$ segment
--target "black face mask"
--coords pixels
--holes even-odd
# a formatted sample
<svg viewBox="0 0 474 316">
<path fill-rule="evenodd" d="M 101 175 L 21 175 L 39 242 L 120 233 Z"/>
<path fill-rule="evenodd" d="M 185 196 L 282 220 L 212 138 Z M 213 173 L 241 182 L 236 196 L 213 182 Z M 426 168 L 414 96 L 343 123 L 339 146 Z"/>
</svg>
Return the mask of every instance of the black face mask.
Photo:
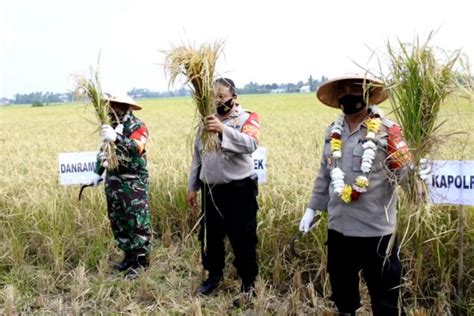
<svg viewBox="0 0 474 316">
<path fill-rule="evenodd" d="M 225 115 L 230 112 L 233 107 L 233 98 L 230 98 L 230 99 L 223 103 L 218 103 L 216 110 L 217 113 L 222 116 Z"/>
<path fill-rule="evenodd" d="M 347 94 L 342 97 L 338 99 L 339 104 L 342 109 L 343 113 L 349 115 L 354 114 L 359 112 L 363 109 L 365 108 L 366 104 L 363 96 L 361 95 L 351 95 Z"/>
<path fill-rule="evenodd" d="M 108 114 L 110 121 L 111 119 L 112 125 L 117 124 L 122 121 L 127 112 L 127 111 L 124 112 L 120 110 L 115 110 L 115 113 L 111 111 Z M 117 121 L 118 118 L 118 123 Z"/>
</svg>

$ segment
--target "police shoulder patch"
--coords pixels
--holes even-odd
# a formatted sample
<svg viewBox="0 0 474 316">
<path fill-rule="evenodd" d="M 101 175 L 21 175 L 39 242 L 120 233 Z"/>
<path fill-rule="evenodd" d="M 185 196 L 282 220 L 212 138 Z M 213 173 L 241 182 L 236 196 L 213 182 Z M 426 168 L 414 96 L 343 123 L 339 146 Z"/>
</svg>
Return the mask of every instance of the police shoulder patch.
<svg viewBox="0 0 474 316">
<path fill-rule="evenodd" d="M 142 125 L 139 129 L 135 130 L 130 136 L 131 140 L 135 141 L 135 142 L 137 146 L 138 152 L 140 155 L 143 151 L 147 142 L 148 138 L 148 131 L 145 125 Z"/>
<path fill-rule="evenodd" d="M 258 140 L 259 138 L 260 127 L 259 122 L 259 117 L 257 113 L 253 112 L 252 111 L 249 116 L 245 122 L 242 127 L 242 133 L 244 133 L 253 137 Z"/>
</svg>

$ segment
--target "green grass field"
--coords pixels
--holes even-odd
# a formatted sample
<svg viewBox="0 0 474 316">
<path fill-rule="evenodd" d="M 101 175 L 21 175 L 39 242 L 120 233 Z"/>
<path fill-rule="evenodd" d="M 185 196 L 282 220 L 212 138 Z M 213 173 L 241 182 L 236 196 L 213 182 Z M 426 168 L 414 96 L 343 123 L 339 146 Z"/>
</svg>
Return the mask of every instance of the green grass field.
<svg viewBox="0 0 474 316">
<path fill-rule="evenodd" d="M 82 202 L 77 201 L 79 186 L 63 187 L 59 185 L 57 153 L 97 150 L 100 142 L 92 109 L 78 104 L 42 107 L 0 107 L 0 156 L 2 164 L 0 175 L 0 314 L 103 314 L 120 313 L 143 314 L 202 314 L 219 315 L 227 313 L 239 285 L 230 254 L 227 259 L 226 278 L 217 295 L 207 298 L 197 297 L 192 294 L 203 278 L 195 225 L 200 215 L 186 208 L 185 200 L 187 173 L 190 165 L 195 116 L 190 98 L 143 100 L 144 111 L 135 113 L 147 123 L 151 137 L 148 147 L 150 178 L 150 198 L 154 235 L 151 268 L 136 280 L 126 281 L 109 267 L 122 256 L 114 245 L 106 213 L 103 188 L 86 189 Z M 260 187 L 258 225 L 261 275 L 257 285 L 257 297 L 248 312 L 252 314 L 274 314 L 281 315 L 306 313 L 332 315 L 335 311 L 329 299 L 330 289 L 326 272 L 325 221 L 297 244 L 302 258 L 291 257 L 287 242 L 298 229 L 298 224 L 308 201 L 320 158 L 325 128 L 338 115 L 337 111 L 317 103 L 313 94 L 241 96 L 239 100 L 244 107 L 260 114 L 262 134 L 261 145 L 267 148 L 268 162 L 268 182 Z M 423 212 L 423 216 L 415 216 L 400 206 L 399 231 L 410 231 L 402 246 L 401 256 L 405 267 L 403 291 L 404 304 L 411 315 L 436 315 L 453 313 L 457 307 L 468 314 L 474 312 L 474 214 L 472 208 L 466 208 L 464 291 L 464 300 L 456 304 L 458 241 L 458 212 L 456 207 L 432 207 Z M 442 119 L 446 119 L 443 132 L 467 132 L 452 136 L 448 142 L 440 144 L 433 159 L 474 159 L 474 144 L 472 140 L 474 125 L 474 106 L 462 103 L 457 105 L 451 104 L 442 110 Z M 362 285 L 364 307 L 360 309 L 363 316 L 370 310 L 367 292 Z"/>
</svg>

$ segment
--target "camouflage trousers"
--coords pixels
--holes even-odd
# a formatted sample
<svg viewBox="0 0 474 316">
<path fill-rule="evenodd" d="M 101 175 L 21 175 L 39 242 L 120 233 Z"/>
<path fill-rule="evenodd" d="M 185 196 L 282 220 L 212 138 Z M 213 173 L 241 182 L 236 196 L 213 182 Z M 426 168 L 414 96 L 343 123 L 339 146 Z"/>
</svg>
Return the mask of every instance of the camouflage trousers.
<svg viewBox="0 0 474 316">
<path fill-rule="evenodd" d="M 149 255 L 151 248 L 150 240 L 151 238 L 150 215 L 148 200 L 148 196 L 147 179 L 136 179 L 124 180 L 117 177 L 112 177 L 106 180 L 105 190 L 107 202 L 108 215 L 111 225 L 114 237 L 119 248 L 125 252 L 134 255 Z"/>
</svg>

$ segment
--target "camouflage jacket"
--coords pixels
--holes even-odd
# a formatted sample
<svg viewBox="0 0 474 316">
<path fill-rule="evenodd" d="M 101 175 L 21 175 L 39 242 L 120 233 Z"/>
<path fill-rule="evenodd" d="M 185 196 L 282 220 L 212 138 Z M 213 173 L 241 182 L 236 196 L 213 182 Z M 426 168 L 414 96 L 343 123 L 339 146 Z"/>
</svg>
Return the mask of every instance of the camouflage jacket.
<svg viewBox="0 0 474 316">
<path fill-rule="evenodd" d="M 117 170 L 107 170 L 107 178 L 117 177 L 125 179 L 131 179 L 139 177 L 143 179 L 148 177 L 146 150 L 146 145 L 148 138 L 148 131 L 144 123 L 140 120 L 132 113 L 128 113 L 124 118 L 122 123 L 124 127 L 122 135 L 118 134 L 115 142 L 116 146 L 116 154 L 119 161 L 119 166 Z M 99 174 L 103 174 L 104 168 L 101 164 L 100 156 L 98 158 L 96 164 L 95 172 Z M 112 127 L 116 127 L 115 123 Z"/>
</svg>

